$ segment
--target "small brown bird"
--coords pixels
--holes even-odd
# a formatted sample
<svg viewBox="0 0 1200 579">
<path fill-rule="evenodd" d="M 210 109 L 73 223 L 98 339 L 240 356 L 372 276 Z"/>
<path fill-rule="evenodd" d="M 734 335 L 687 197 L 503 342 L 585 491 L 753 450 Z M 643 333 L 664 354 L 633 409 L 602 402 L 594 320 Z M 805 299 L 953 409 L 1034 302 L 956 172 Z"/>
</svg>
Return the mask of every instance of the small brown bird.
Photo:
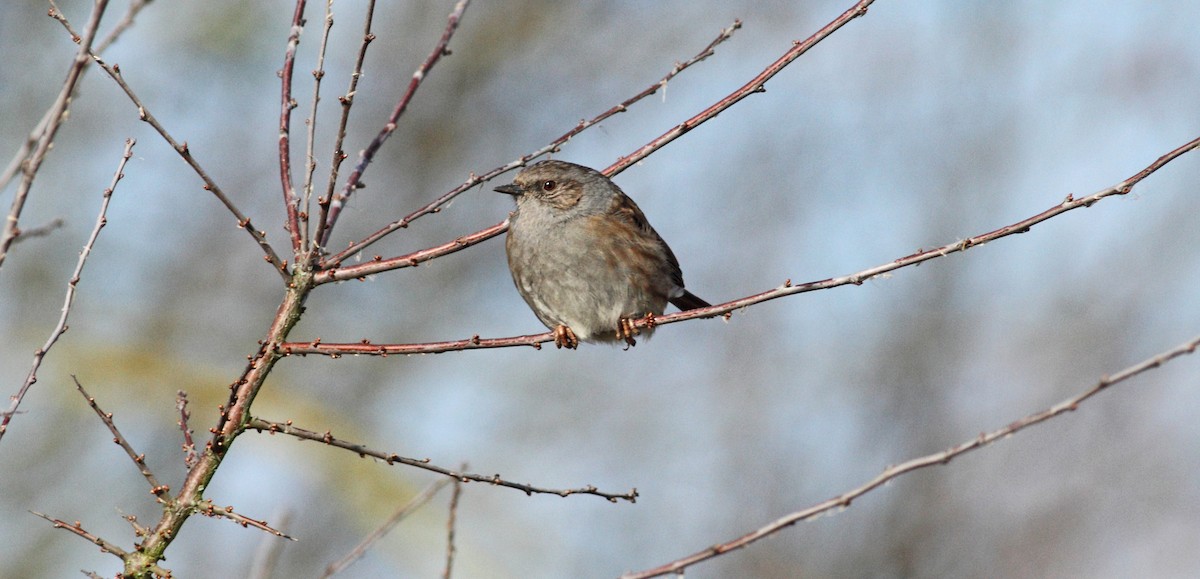
<svg viewBox="0 0 1200 579">
<path fill-rule="evenodd" d="M 554 332 L 556 347 L 576 348 L 580 340 L 590 342 L 623 342 L 632 347 L 639 332 L 632 320 L 662 313 L 668 301 L 683 311 L 711 305 L 685 289 L 678 260 L 631 198 L 600 172 L 584 166 L 548 159 L 523 169 L 515 177 L 512 184 L 495 187 L 496 191 L 514 196 L 518 208 L 510 217 L 506 246 L 509 265 L 516 288 L 538 318 Z M 653 328 L 648 326 L 642 331 L 648 336 Z"/>
</svg>

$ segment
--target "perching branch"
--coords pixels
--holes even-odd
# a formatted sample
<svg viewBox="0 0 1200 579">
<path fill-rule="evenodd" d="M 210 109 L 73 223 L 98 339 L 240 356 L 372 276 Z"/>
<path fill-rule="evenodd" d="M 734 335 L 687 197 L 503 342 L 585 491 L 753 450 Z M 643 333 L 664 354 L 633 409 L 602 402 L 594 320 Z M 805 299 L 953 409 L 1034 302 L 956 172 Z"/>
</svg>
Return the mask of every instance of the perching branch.
<svg viewBox="0 0 1200 579">
<path fill-rule="evenodd" d="M 699 318 L 709 318 L 722 315 L 729 317 L 736 310 L 785 296 L 847 285 L 859 285 L 873 277 L 963 251 L 994 240 L 1028 231 L 1035 225 L 1071 210 L 1087 207 L 1107 197 L 1127 194 L 1138 183 L 1173 160 L 1200 147 L 1200 136 L 1160 157 L 1148 166 L 1127 179 L 1094 194 L 1077 199 L 1069 195 L 1061 202 L 1040 213 L 998 229 L 933 249 L 921 251 L 853 274 L 793 286 L 790 279 L 777 288 L 709 307 L 636 320 L 636 327 L 658 326 Z M 421 354 L 463 350 L 520 346 L 535 346 L 554 340 L 552 331 L 533 335 L 483 339 L 477 335 L 467 339 L 438 342 L 407 344 L 372 344 L 366 340 L 356 343 L 321 343 L 320 339 L 309 342 L 287 342 L 279 346 L 286 355 L 316 354 L 337 357 L 348 354 L 363 355 Z M 436 256 L 428 256 L 447 246 L 439 246 L 409 255 L 413 265 Z M 325 272 L 329 277 L 340 278 L 349 270 L 360 270 L 363 265 Z M 494 227 L 484 231 L 497 236 L 503 229 Z M 472 243 L 456 241 L 462 248 Z"/>
</svg>

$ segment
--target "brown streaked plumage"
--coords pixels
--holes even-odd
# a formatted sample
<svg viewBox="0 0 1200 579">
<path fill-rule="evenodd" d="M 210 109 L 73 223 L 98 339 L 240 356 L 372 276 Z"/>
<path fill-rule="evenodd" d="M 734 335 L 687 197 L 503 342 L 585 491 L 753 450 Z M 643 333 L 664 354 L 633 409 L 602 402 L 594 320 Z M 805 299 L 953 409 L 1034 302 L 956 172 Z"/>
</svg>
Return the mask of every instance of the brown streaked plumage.
<svg viewBox="0 0 1200 579">
<path fill-rule="evenodd" d="M 638 206 L 604 175 L 587 167 L 552 159 L 529 166 L 517 174 L 512 184 L 496 187 L 496 191 L 514 196 L 518 209 L 511 215 L 506 247 L 510 270 L 519 293 L 541 321 L 555 332 L 556 347 L 576 348 L 579 341 L 636 343 L 637 330 L 630 320 L 662 313 L 668 302 L 685 311 L 710 305 L 685 289 L 678 259 L 649 223 Z M 640 331 L 648 336 L 654 328 L 648 327 Z"/>
</svg>

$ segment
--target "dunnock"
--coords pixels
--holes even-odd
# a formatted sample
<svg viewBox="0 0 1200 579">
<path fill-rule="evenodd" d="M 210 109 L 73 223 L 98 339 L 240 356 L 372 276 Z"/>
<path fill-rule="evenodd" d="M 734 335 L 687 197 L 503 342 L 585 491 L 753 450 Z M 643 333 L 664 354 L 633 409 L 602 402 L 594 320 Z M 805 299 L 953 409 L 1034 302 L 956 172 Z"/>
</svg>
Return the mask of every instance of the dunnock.
<svg viewBox="0 0 1200 579">
<path fill-rule="evenodd" d="M 631 320 L 662 313 L 668 301 L 683 311 L 711 305 L 685 289 L 680 267 L 670 248 L 654 230 L 636 204 L 602 173 L 587 167 L 550 159 L 521 170 L 510 184 L 496 187 L 495 191 L 515 196 L 517 209 L 510 217 L 506 245 L 509 267 L 517 289 L 538 318 L 554 332 L 556 347 L 576 348 L 580 340 L 591 342 L 623 342 L 633 347 L 638 332 Z M 653 330 L 650 325 L 642 331 L 648 335 Z"/>
</svg>

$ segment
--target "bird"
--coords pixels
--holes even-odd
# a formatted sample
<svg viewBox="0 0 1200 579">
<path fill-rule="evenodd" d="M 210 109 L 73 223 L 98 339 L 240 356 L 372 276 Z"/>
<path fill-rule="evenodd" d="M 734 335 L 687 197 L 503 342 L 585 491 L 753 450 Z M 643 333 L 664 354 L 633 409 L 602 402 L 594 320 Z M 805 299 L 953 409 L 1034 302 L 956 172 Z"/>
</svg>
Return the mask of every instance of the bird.
<svg viewBox="0 0 1200 579">
<path fill-rule="evenodd" d="M 668 301 L 682 311 L 707 307 L 711 304 L 685 289 L 680 264 L 670 248 L 650 224 L 636 203 L 605 175 L 589 167 L 558 160 L 547 160 L 528 166 L 516 174 L 511 184 L 495 187 L 494 191 L 514 196 L 517 209 L 510 215 L 505 247 L 509 267 L 516 289 L 541 322 L 553 331 L 556 348 L 576 349 L 582 342 L 626 343 L 626 349 L 637 344 L 635 336 L 643 333 L 648 337 L 653 330 L 653 316 L 662 314 Z M 633 322 L 646 317 L 650 322 L 640 332 Z"/>
</svg>

